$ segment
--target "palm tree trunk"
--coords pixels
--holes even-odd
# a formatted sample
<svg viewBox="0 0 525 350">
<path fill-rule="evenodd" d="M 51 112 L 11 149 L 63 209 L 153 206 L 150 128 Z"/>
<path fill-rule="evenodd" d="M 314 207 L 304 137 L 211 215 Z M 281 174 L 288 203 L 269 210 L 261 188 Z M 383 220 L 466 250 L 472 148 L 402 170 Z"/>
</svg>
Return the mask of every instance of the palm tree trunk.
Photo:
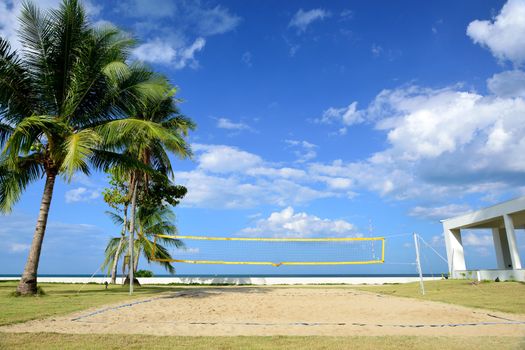
<svg viewBox="0 0 525 350">
<path fill-rule="evenodd" d="M 115 254 L 111 271 L 111 282 L 112 284 L 116 284 L 116 274 L 120 255 L 124 242 L 126 234 L 127 222 L 127 205 L 125 205 L 124 210 L 124 214 L 123 227 L 120 240 L 116 251 Z"/>
<path fill-rule="evenodd" d="M 130 220 L 129 241 L 129 255 L 130 257 L 128 273 L 129 273 L 130 289 L 130 294 L 133 294 L 134 275 L 133 255 L 134 251 L 134 237 L 136 213 L 136 201 L 137 193 L 138 179 L 135 175 L 132 184 L 131 214 Z"/>
<path fill-rule="evenodd" d="M 17 288 L 17 292 L 22 295 L 37 294 L 37 273 L 41 250 L 47 223 L 50 206 L 52 198 L 56 175 L 53 171 L 46 174 L 46 180 L 39 213 L 35 230 L 27 261 L 20 281 Z"/>
<path fill-rule="evenodd" d="M 138 263 L 141 251 L 141 249 L 139 245 L 137 248 L 136 256 L 135 254 L 134 267 L 134 271 L 136 274 L 136 272 L 138 268 Z"/>
</svg>

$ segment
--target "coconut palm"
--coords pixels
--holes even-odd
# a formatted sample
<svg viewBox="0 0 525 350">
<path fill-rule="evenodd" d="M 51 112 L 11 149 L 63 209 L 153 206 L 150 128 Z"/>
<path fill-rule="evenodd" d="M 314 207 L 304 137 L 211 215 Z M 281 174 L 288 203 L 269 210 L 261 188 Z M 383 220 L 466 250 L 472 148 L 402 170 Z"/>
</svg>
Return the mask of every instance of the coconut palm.
<svg viewBox="0 0 525 350">
<path fill-rule="evenodd" d="M 175 99 L 176 88 L 171 88 L 166 80 L 166 94 L 156 99 L 144 99 L 142 104 L 135 114 L 126 119 L 112 121 L 103 125 L 98 129 L 103 138 L 104 144 L 110 146 L 116 151 L 120 151 L 128 157 L 134 158 L 144 164 L 147 169 L 152 168 L 157 172 L 153 175 L 157 178 L 153 182 L 162 182 L 162 177 L 173 175 L 172 165 L 167 152 L 171 152 L 181 158 L 191 157 L 191 150 L 185 139 L 189 131 L 194 129 L 195 125 L 190 119 L 180 114 L 176 104 L 179 101 Z M 129 219 L 130 245 L 133 240 L 133 235 L 135 231 L 135 214 L 137 206 L 137 196 L 140 192 L 147 193 L 152 179 L 152 173 L 138 168 L 131 168 L 125 175 L 129 180 L 130 215 Z M 114 252 L 113 262 L 117 261 L 123 245 L 124 235 L 122 235 Z M 129 269 L 131 276 L 134 269 Z M 116 270 L 112 269 L 112 277 Z M 127 207 L 124 215 L 127 217 Z M 129 245 L 128 252 L 132 253 Z M 165 198 L 170 200 L 169 196 Z"/>
<path fill-rule="evenodd" d="M 77 170 L 89 175 L 90 165 L 97 169 L 103 169 L 115 165 L 133 167 L 139 166 L 134 159 L 109 151 L 103 144 L 103 138 L 98 131 L 100 127 L 109 122 L 134 113 L 138 100 L 142 103 L 161 95 L 166 88 L 165 83 L 154 74 L 138 64 L 127 64 L 129 52 L 134 43 L 133 39 L 113 27 L 93 29 L 88 23 L 83 7 L 75 0 L 64 0 L 58 9 L 42 13 L 33 3 L 25 3 L 21 11 L 19 38 L 23 48 L 20 52 L 12 50 L 8 42 L 0 37 L 0 145 L 3 149 L 0 158 L 0 211 L 9 212 L 29 184 L 44 177 L 45 184 L 38 218 L 26 265 L 17 289 L 20 294 L 36 294 L 38 264 L 54 187 L 57 176 L 62 176 L 68 181 Z"/>
<path fill-rule="evenodd" d="M 175 219 L 175 215 L 172 210 L 167 207 L 157 207 L 155 208 L 139 208 L 137 212 L 137 237 L 134 241 L 134 250 L 135 256 L 133 270 L 137 272 L 139 258 L 141 254 L 146 258 L 148 262 L 154 261 L 162 266 L 171 274 L 175 273 L 175 269 L 170 262 L 162 261 L 156 261 L 153 259 L 171 259 L 168 246 L 173 246 L 177 248 L 185 248 L 181 240 L 158 237 L 155 242 L 155 235 L 165 234 L 170 235 L 175 235 L 177 231 L 176 227 L 173 223 Z M 105 251 L 105 260 L 101 268 L 108 268 L 108 274 L 112 267 L 118 263 L 118 260 L 122 253 L 127 253 L 128 247 L 123 247 L 121 253 L 117 254 L 120 243 L 120 237 L 115 237 L 110 239 Z M 116 212 L 107 212 L 114 223 L 121 226 L 125 224 L 124 218 Z"/>
</svg>

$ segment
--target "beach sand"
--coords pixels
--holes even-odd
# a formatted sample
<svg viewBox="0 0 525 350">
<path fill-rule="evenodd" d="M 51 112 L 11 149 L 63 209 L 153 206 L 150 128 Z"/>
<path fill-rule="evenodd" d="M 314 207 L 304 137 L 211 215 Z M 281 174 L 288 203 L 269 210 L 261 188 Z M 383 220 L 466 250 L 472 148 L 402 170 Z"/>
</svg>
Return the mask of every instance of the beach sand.
<svg viewBox="0 0 525 350">
<path fill-rule="evenodd" d="M 525 322 L 525 316 L 470 308 L 442 303 L 381 295 L 345 287 L 208 287 L 190 288 L 128 303 L 121 303 L 84 311 L 68 315 L 1 327 L 0 331 L 11 332 L 107 333 L 118 334 L 132 333 L 137 334 L 198 336 L 271 335 L 402 335 L 525 336 L 525 324 L 491 324 L 515 321 Z"/>
</svg>

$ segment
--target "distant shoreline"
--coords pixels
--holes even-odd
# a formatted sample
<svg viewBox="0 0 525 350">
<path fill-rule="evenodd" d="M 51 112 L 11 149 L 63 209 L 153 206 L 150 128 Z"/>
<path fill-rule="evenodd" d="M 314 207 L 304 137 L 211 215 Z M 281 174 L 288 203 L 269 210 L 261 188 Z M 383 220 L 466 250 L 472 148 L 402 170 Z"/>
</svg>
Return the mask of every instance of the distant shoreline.
<svg viewBox="0 0 525 350">
<path fill-rule="evenodd" d="M 419 281 L 419 277 L 411 276 L 382 276 L 378 275 L 372 276 L 339 276 L 333 277 L 321 276 L 310 276 L 304 275 L 263 277 L 249 276 L 243 277 L 231 275 L 227 276 L 198 276 L 194 275 L 185 277 L 180 275 L 174 276 L 138 278 L 141 284 L 170 284 L 193 285 L 312 285 L 345 284 L 352 285 L 371 284 L 375 285 L 401 283 L 407 283 Z M 41 275 L 38 279 L 40 283 L 97 283 L 102 284 L 110 281 L 109 277 L 71 277 L 73 276 L 63 277 L 54 276 L 46 277 Z M 17 280 L 21 277 L 15 276 L 0 277 L 0 281 Z M 426 276 L 423 280 L 440 280 L 441 276 L 430 277 Z M 118 276 L 117 283 L 123 283 L 123 278 Z"/>
</svg>

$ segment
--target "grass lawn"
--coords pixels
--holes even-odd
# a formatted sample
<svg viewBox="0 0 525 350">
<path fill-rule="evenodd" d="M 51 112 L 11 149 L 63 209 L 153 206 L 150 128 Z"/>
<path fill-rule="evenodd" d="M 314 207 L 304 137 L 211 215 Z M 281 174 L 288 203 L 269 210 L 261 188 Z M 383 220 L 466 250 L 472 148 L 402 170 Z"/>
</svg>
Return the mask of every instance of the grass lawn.
<svg viewBox="0 0 525 350">
<path fill-rule="evenodd" d="M 79 335 L 46 333 L 26 334 L 1 334 L 0 341 L 0 348 L 19 349 L 80 349 L 84 348 L 95 349 L 137 349 L 148 348 L 161 349 L 224 350 L 228 349 L 261 350 L 287 349 L 291 350 L 302 349 L 353 349 L 357 350 L 366 349 L 374 350 L 381 349 L 397 349 L 401 350 L 414 349 L 436 350 L 440 349 L 453 350 L 475 349 L 479 350 L 490 349 L 522 349 L 525 345 L 523 339 L 511 337 L 422 337 L 402 336 L 368 337 L 286 337 L 282 336 L 270 337 L 180 337 L 129 335 Z"/>
<path fill-rule="evenodd" d="M 360 286 L 356 288 L 377 293 L 391 295 L 443 302 L 477 308 L 481 308 L 511 313 L 525 314 L 525 283 L 519 282 L 484 282 L 477 284 L 473 284 L 472 281 L 462 280 L 441 280 L 439 281 L 429 281 L 424 283 L 426 294 L 422 296 L 419 289 L 419 283 L 415 283 L 375 286 Z"/>
<path fill-rule="evenodd" d="M 133 296 L 128 295 L 128 289 L 120 286 L 110 286 L 106 290 L 104 285 L 86 284 L 87 285 L 75 284 L 42 283 L 38 285 L 43 288 L 46 295 L 34 297 L 15 297 L 10 294 L 16 289 L 17 283 L 8 281 L 6 282 L 0 282 L 0 326 L 15 323 L 57 315 L 65 314 L 101 305 L 153 295 L 164 291 L 177 289 L 172 286 L 147 286 L 136 288 Z"/>
</svg>

